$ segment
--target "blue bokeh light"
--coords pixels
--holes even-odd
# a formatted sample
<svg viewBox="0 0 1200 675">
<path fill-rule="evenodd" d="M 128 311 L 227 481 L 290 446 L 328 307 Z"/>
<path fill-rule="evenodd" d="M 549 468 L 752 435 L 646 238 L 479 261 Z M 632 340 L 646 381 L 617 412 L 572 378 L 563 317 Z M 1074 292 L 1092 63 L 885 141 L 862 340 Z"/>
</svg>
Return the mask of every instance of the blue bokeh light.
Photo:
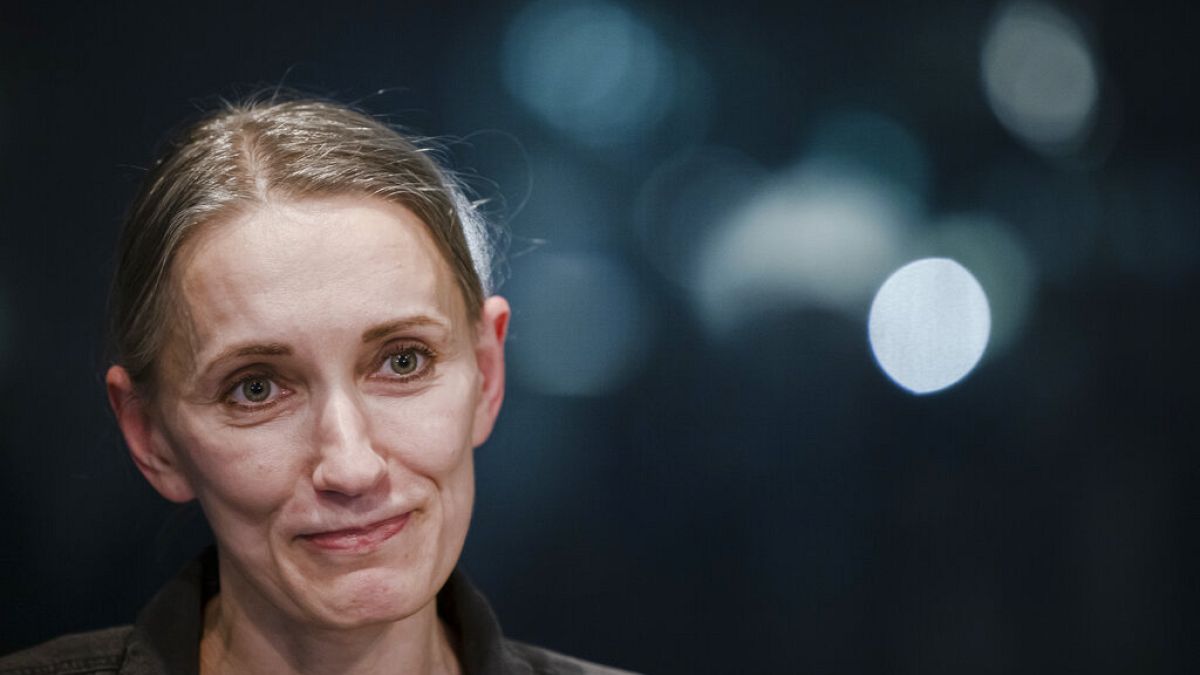
<svg viewBox="0 0 1200 675">
<path fill-rule="evenodd" d="M 541 394 L 568 396 L 598 396 L 616 391 L 638 373 L 651 352 L 656 331 L 647 304 L 647 294 L 627 267 L 616 258 L 595 251 L 553 252 L 542 251 L 514 266 L 514 276 L 506 290 L 514 309 L 510 357 L 517 384 Z"/>
<path fill-rule="evenodd" d="M 829 113 L 815 123 L 804 149 L 806 157 L 833 162 L 842 162 L 855 169 L 871 173 L 892 184 L 899 186 L 915 198 L 923 200 L 928 197 L 930 178 L 930 167 L 924 146 L 915 134 L 895 119 L 877 112 L 865 109 L 847 109 Z"/>
<path fill-rule="evenodd" d="M 707 146 L 687 149 L 657 166 L 640 191 L 635 208 L 636 234 L 643 253 L 661 275 L 681 288 L 686 288 L 695 280 L 697 262 L 703 243 L 715 228 L 735 211 L 760 185 L 768 174 L 764 169 L 744 154 L 729 148 Z"/>
<path fill-rule="evenodd" d="M 525 7 L 510 24 L 503 47 L 503 79 L 510 93 L 542 121 L 578 141 L 591 145 L 625 142 L 637 138 L 655 126 L 672 106 L 677 86 L 673 52 L 652 27 L 627 8 L 601 0 L 543 0 Z"/>
</svg>

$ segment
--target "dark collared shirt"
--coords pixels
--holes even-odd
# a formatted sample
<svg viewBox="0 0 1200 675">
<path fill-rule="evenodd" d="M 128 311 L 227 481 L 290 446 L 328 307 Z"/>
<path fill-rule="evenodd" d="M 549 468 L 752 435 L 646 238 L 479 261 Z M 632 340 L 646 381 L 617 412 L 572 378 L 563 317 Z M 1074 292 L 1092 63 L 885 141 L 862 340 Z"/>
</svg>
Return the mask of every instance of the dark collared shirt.
<svg viewBox="0 0 1200 675">
<path fill-rule="evenodd" d="M 65 636 L 0 659 L 0 675 L 197 675 L 204 603 L 218 591 L 216 549 L 210 548 L 166 584 L 140 613 L 133 625 Z M 460 571 L 455 570 L 437 597 L 439 616 L 459 635 L 459 660 L 465 675 L 621 675 L 622 671 L 614 670 L 504 638 L 496 618 L 486 600 Z"/>
</svg>

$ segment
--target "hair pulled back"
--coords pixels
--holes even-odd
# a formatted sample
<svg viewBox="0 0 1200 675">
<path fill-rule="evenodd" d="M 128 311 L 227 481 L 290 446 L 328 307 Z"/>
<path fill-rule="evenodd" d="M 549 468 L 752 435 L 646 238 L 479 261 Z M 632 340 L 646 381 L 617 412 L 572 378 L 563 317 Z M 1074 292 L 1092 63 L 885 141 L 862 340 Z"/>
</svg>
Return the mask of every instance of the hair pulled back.
<svg viewBox="0 0 1200 675">
<path fill-rule="evenodd" d="M 177 292 L 171 281 L 173 263 L 182 247 L 205 225 L 273 199 L 297 199 L 355 194 L 379 198 L 408 207 L 425 223 L 460 286 L 471 320 L 477 319 L 485 296 L 491 291 L 491 245 L 485 223 L 453 177 L 416 140 L 363 113 L 334 102 L 302 98 L 281 99 L 274 97 L 227 104 L 182 130 L 148 174 L 129 211 L 120 235 L 110 311 L 112 356 L 143 392 L 155 388 L 156 364 L 169 334 Z"/>
</svg>

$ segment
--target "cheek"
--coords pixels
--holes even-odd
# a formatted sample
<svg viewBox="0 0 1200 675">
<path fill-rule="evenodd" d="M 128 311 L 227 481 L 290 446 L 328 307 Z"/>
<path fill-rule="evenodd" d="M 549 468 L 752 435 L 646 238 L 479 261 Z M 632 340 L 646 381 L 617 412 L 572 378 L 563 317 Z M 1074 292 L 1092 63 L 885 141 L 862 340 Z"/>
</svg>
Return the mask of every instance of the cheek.
<svg viewBox="0 0 1200 675">
<path fill-rule="evenodd" d="M 186 458 L 189 480 L 210 519 L 225 520 L 234 515 L 249 518 L 269 513 L 277 509 L 290 498 L 304 469 L 303 432 L 298 424 L 272 423 L 253 428 L 211 427 L 193 427 L 194 431 L 180 439 Z"/>
<path fill-rule="evenodd" d="M 441 505 L 444 516 L 444 528 L 442 534 L 442 546 L 451 553 L 450 557 L 457 560 L 468 531 L 473 510 L 474 494 L 473 450 L 469 449 L 465 451 L 465 458 L 456 471 L 447 477 L 441 488 Z"/>
<path fill-rule="evenodd" d="M 376 437 L 393 457 L 412 472 L 432 478 L 440 483 L 442 479 L 460 471 L 464 464 L 469 464 L 474 412 L 473 400 L 467 388 L 462 386 L 448 386 L 436 388 L 411 399 L 394 400 L 382 399 L 377 402 L 371 414 L 377 432 Z"/>
</svg>

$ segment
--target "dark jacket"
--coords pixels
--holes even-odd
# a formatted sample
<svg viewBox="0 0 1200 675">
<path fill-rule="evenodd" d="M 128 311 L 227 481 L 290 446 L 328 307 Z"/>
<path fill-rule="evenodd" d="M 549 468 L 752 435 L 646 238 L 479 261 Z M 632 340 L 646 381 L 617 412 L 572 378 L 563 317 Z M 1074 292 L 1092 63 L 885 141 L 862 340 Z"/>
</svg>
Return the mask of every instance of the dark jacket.
<svg viewBox="0 0 1200 675">
<path fill-rule="evenodd" d="M 139 614 L 133 625 L 65 636 L 0 659 L 0 674 L 50 675 L 197 675 L 204 602 L 218 591 L 215 549 L 211 548 L 165 585 Z M 439 615 L 460 635 L 459 659 L 465 675 L 618 675 L 622 672 L 503 638 L 497 619 L 483 596 L 472 586 L 464 574 L 456 569 L 437 597 Z"/>
</svg>

